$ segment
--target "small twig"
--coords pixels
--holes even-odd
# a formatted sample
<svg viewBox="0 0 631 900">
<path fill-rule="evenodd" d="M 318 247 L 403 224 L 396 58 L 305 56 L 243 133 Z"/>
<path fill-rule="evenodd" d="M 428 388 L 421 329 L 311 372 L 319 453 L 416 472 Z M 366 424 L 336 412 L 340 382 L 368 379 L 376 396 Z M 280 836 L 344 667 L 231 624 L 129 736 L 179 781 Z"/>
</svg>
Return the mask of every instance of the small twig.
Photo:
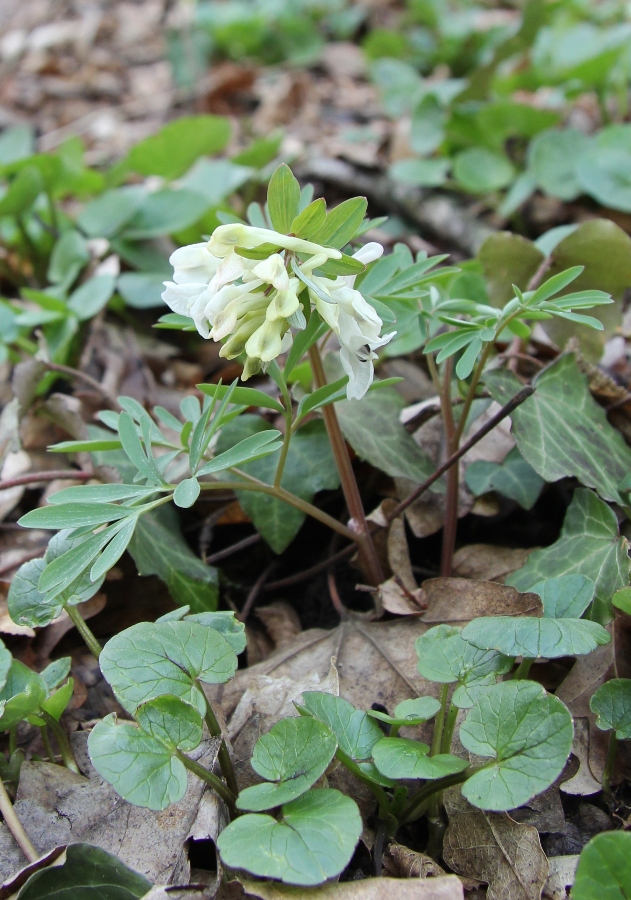
<svg viewBox="0 0 631 900">
<path fill-rule="evenodd" d="M 264 587 L 265 592 L 284 588 L 301 582 L 314 575 L 318 574 L 331 566 L 344 559 L 357 549 L 357 545 L 353 543 L 332 555 L 308 568 L 292 575 L 276 581 L 267 583 Z"/>
<path fill-rule="evenodd" d="M 19 820 L 4 786 L 1 778 L 0 781 L 0 812 L 2 813 L 5 823 L 25 856 L 30 863 L 34 863 L 39 859 L 39 855 L 29 838 Z"/>
<path fill-rule="evenodd" d="M 206 556 L 204 560 L 207 565 L 212 565 L 232 555 L 257 543 L 261 540 L 260 534 L 256 533 L 239 541 L 232 545 L 209 556 Z"/>
<path fill-rule="evenodd" d="M 509 350 L 498 355 L 497 359 L 518 360 L 524 360 L 540 368 L 544 368 L 547 365 L 531 355 L 509 349 Z M 477 394 L 476 399 L 477 399 L 481 396 Z"/>
<path fill-rule="evenodd" d="M 273 560 L 263 571 L 248 593 L 245 603 L 241 611 L 236 618 L 241 622 L 245 622 L 247 619 L 255 602 L 259 595 L 267 579 L 277 565 L 277 560 Z"/>
<path fill-rule="evenodd" d="M 404 500 L 399 503 L 386 517 L 388 524 L 400 515 L 420 497 L 433 484 L 487 434 L 491 431 L 505 418 L 534 393 L 535 389 L 530 385 L 526 385 L 503 407 L 463 445 L 448 459 L 427 479 L 420 485 Z"/>
<path fill-rule="evenodd" d="M 329 568 L 327 575 L 327 583 L 329 592 L 333 606 L 340 617 L 343 620 L 347 618 L 348 612 L 341 600 L 335 579 L 333 568 Z"/>
<path fill-rule="evenodd" d="M 87 480 L 95 477 L 94 472 L 89 472 L 78 470 L 69 469 L 67 470 L 51 470 L 47 472 L 42 472 L 30 473 L 0 482 L 0 491 L 18 486 L 37 483 L 43 483 L 58 480 Z"/>
<path fill-rule="evenodd" d="M 77 369 L 61 364 L 48 361 L 44 361 L 43 363 L 47 369 L 67 376 L 72 379 L 82 381 L 100 395 L 107 403 L 111 408 L 117 411 L 122 411 L 122 408 L 118 402 L 98 381 L 87 374 Z"/>
</svg>

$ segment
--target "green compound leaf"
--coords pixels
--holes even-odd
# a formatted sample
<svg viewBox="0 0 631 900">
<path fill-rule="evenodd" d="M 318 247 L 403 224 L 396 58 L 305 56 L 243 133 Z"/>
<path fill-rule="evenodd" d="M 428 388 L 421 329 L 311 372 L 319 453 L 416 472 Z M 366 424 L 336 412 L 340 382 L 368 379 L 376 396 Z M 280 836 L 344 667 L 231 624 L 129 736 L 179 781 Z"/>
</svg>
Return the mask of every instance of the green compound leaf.
<svg viewBox="0 0 631 900">
<path fill-rule="evenodd" d="M 274 878 L 289 884 L 308 886 L 320 884 L 342 872 L 350 860 L 362 830 L 361 817 L 355 801 L 332 789 L 314 789 L 282 808 L 282 820 L 278 821 L 267 815 L 250 814 L 242 816 L 231 823 L 220 834 L 217 843 L 223 863 L 231 868 L 244 869 L 257 876 Z"/>
<path fill-rule="evenodd" d="M 485 810 L 504 811 L 523 805 L 534 796 L 547 789 L 562 771 L 570 752 L 573 739 L 573 724 L 571 714 L 560 700 L 546 693 L 544 688 L 533 682 L 520 680 L 501 683 L 490 688 L 477 700 L 460 729 L 460 741 L 467 750 L 481 757 L 491 757 L 495 762 L 474 773 L 463 785 L 462 793 L 471 804 Z"/>
<path fill-rule="evenodd" d="M 571 505 L 568 509 L 559 539 L 552 546 L 531 552 L 525 566 L 506 579 L 506 583 L 523 592 L 528 591 L 543 579 L 553 578 L 567 574 L 581 574 L 591 578 L 596 584 L 596 596 L 592 616 L 602 622 L 611 618 L 611 597 L 619 589 L 628 585 L 631 562 L 627 552 L 627 542 L 619 533 L 616 514 L 591 491 L 580 489 L 575 491 Z"/>
<path fill-rule="evenodd" d="M 572 891 L 572 900 L 593 900 L 598 897 L 604 900 L 626 900 L 631 894 L 631 834 L 622 831 L 598 833 L 584 848 L 581 854 Z"/>
<path fill-rule="evenodd" d="M 274 725 L 269 733 L 261 737 L 255 746 L 251 762 L 253 769 L 268 782 L 250 787 L 241 792 L 237 801 L 238 808 L 257 812 L 282 805 L 302 795 L 322 776 L 335 754 L 337 741 L 331 730 L 315 718 L 287 718 Z"/>
<path fill-rule="evenodd" d="M 513 448 L 506 457 L 502 464 L 481 460 L 475 461 L 468 466 L 465 478 L 467 486 L 477 496 L 481 495 L 490 491 L 495 491 L 515 501 L 526 510 L 531 509 L 538 498 L 545 483 L 529 463 L 525 461 L 517 448 Z"/>
<path fill-rule="evenodd" d="M 4 686 L 0 694 L 0 730 L 6 730 L 16 725 L 26 717 L 37 712 L 48 695 L 48 689 L 46 683 L 42 677 L 17 660 L 12 660 Z"/>
<path fill-rule="evenodd" d="M 600 687 L 599 687 L 590 699 L 590 708 L 597 716 L 596 723 L 601 730 L 615 730 L 617 738 L 626 740 L 631 739 L 631 679 L 611 679 Z"/>
<path fill-rule="evenodd" d="M 112 688 L 122 706 L 133 714 L 141 703 L 160 696 L 170 694 L 190 704 L 203 716 L 205 709 L 205 697 L 195 684 L 196 680 L 207 683 L 224 683 L 233 676 L 237 665 L 236 652 L 217 630 L 186 621 L 168 621 L 159 623 L 140 623 L 119 633 L 105 645 L 99 660 L 102 673 Z"/>
<path fill-rule="evenodd" d="M 143 705 L 137 711 L 138 726 L 128 723 L 117 723 L 114 713 L 109 715 L 95 726 L 88 739 L 88 749 L 93 765 L 99 773 L 122 797 L 135 805 L 159 811 L 180 800 L 184 795 L 187 785 L 187 770 L 176 754 L 176 749 L 191 750 L 198 746 L 202 737 L 202 719 L 195 709 L 173 696 L 162 696 Z"/>
<path fill-rule="evenodd" d="M 367 715 L 392 726 L 400 727 L 407 726 L 414 726 L 422 724 L 435 716 L 441 706 L 439 701 L 432 697 L 422 697 L 406 700 L 396 706 L 393 717 L 375 710 L 368 710 Z"/>
<path fill-rule="evenodd" d="M 145 877 L 127 867 L 113 855 L 91 844 L 77 843 L 67 846 L 65 862 L 60 866 L 50 866 L 32 874 L 16 896 L 16 900 L 74 900 L 85 900 L 140 900 L 147 895 L 153 886 Z"/>
<path fill-rule="evenodd" d="M 455 705 L 464 708 L 471 706 L 476 695 L 476 689 L 495 684 L 496 676 L 507 673 L 512 667 L 513 660 L 494 649 L 478 649 L 462 637 L 460 628 L 448 625 L 438 625 L 430 629 L 417 639 L 415 645 L 418 658 L 418 668 L 421 675 L 429 680 L 446 684 L 457 682 L 459 686 L 454 693 L 452 700 Z"/>
<path fill-rule="evenodd" d="M 584 614 L 593 599 L 595 591 L 595 585 L 591 578 L 581 575 L 566 575 L 540 582 L 531 588 L 530 592 L 538 594 L 542 598 L 544 617 L 555 618 L 567 618 L 578 619 Z"/>
<path fill-rule="evenodd" d="M 365 760 L 371 758 L 373 745 L 383 736 L 383 732 L 374 720 L 366 712 L 355 709 L 349 702 L 335 695 L 319 692 L 304 692 L 302 708 L 315 718 L 327 725 L 337 739 L 339 748 L 354 760 Z"/>
<path fill-rule="evenodd" d="M 418 741 L 395 737 L 384 737 L 373 746 L 373 758 L 376 766 L 380 772 L 388 778 L 401 779 L 424 779 L 431 780 L 462 772 L 468 767 L 468 762 L 450 754 L 439 754 L 431 757 L 427 755 L 429 750 L 429 746 Z"/>
<path fill-rule="evenodd" d="M 534 659 L 542 657 L 553 658 L 568 656 L 584 655 L 611 641 L 609 633 L 599 624 L 588 620 L 564 618 L 559 619 L 528 617 L 496 616 L 476 619 L 463 628 L 462 638 L 480 650 L 496 650 L 508 656 Z"/>
<path fill-rule="evenodd" d="M 538 375 L 534 381 L 535 393 L 511 414 L 513 434 L 522 455 L 545 481 L 552 482 L 572 475 L 587 487 L 594 488 L 603 499 L 624 505 L 618 486 L 624 477 L 631 469 L 631 451 L 619 432 L 608 422 L 605 411 L 591 396 L 586 377 L 578 368 L 574 354 L 570 353 L 562 356 Z M 523 387 L 514 374 L 505 370 L 492 372 L 484 377 L 491 396 L 500 404 L 504 404 Z"/>
</svg>

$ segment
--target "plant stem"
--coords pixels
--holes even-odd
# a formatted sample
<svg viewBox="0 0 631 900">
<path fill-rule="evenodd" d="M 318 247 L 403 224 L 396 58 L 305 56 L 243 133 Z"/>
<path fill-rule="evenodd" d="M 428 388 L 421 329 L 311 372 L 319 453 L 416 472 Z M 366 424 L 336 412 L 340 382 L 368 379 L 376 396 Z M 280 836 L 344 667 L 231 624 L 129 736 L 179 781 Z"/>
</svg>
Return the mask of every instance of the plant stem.
<svg viewBox="0 0 631 900">
<path fill-rule="evenodd" d="M 454 730 L 459 710 L 453 703 L 451 703 L 446 717 L 440 748 L 440 753 L 450 753 Z"/>
<path fill-rule="evenodd" d="M 611 779 L 613 772 L 617 754 L 617 748 L 618 740 L 614 729 L 610 732 L 608 749 L 605 766 L 603 771 L 602 784 L 603 792 L 607 797 L 611 798 L 612 794 L 611 787 Z"/>
<path fill-rule="evenodd" d="M 379 805 L 379 817 L 385 822 L 392 825 L 396 828 L 396 821 L 392 813 L 390 800 L 384 790 L 367 776 L 364 773 L 351 757 L 349 756 L 338 746 L 336 756 L 342 764 L 364 784 L 366 785 L 376 798 Z"/>
<path fill-rule="evenodd" d="M 442 684 L 440 688 L 439 699 L 441 707 L 437 715 L 434 727 L 433 737 L 431 751 L 432 756 L 437 755 L 440 751 L 447 712 L 447 705 L 449 689 L 449 684 Z"/>
<path fill-rule="evenodd" d="M 50 762 L 54 764 L 56 758 L 51 746 L 48 732 L 48 728 L 45 724 L 44 726 L 40 726 L 40 731 L 44 748 Z"/>
<path fill-rule="evenodd" d="M 285 432 L 283 440 L 283 444 L 280 455 L 274 481 L 274 488 L 280 488 L 292 434 L 292 409 L 291 398 L 287 387 L 283 380 L 281 388 L 285 407 Z"/>
<path fill-rule="evenodd" d="M 405 824 L 417 818 L 417 814 L 427 800 L 431 798 L 435 793 L 441 794 L 446 788 L 465 782 L 475 770 L 468 768 L 462 772 L 433 781 L 428 782 L 416 792 L 402 812 L 400 820 L 401 825 Z"/>
<path fill-rule="evenodd" d="M 79 480 L 87 480 L 96 477 L 94 473 L 72 469 L 66 470 L 50 470 L 46 472 L 38 472 L 30 473 L 0 482 L 0 490 L 5 490 L 16 486 L 49 482 L 62 479 Z"/>
<path fill-rule="evenodd" d="M 346 538 L 358 543 L 358 535 L 337 520 L 309 502 L 305 501 L 282 488 L 275 488 L 238 469 L 233 469 L 234 473 L 238 475 L 244 481 L 226 482 L 200 482 L 201 490 L 226 490 L 237 491 L 248 490 L 267 494 L 285 502 L 326 525 Z M 168 486 L 174 489 L 176 485 Z"/>
<path fill-rule="evenodd" d="M 456 537 L 458 516 L 459 466 L 454 464 L 447 473 L 447 488 L 445 500 L 444 522 L 440 574 L 444 577 L 449 577 L 451 573 Z M 441 406 L 446 444 L 447 456 L 451 457 L 458 449 L 458 441 L 453 414 L 453 409 L 451 395 L 451 384 L 453 372 L 453 356 L 446 361 L 442 380 Z"/>
<path fill-rule="evenodd" d="M 376 586 L 384 582 L 384 576 L 365 516 L 363 505 L 346 445 L 333 403 L 322 408 L 323 415 L 352 525 L 352 529 L 358 548 L 361 565 L 365 576 L 371 585 Z M 316 386 L 322 389 L 327 383 L 321 357 L 316 343 L 308 350 Z"/>
<path fill-rule="evenodd" d="M 64 608 L 70 618 L 90 651 L 98 661 L 102 648 L 100 644 L 89 627 L 76 606 L 65 604 Z"/>
<path fill-rule="evenodd" d="M 456 446 L 457 450 L 466 426 L 467 421 L 480 379 L 482 375 L 487 362 L 493 343 L 489 342 L 486 346 L 475 369 L 472 377 L 461 413 L 455 436 Z"/>
<path fill-rule="evenodd" d="M 231 793 L 235 797 L 238 795 L 239 791 L 231 759 L 221 728 L 210 703 L 208 699 L 203 691 L 200 683 L 196 680 L 196 685 L 205 698 L 206 708 L 205 720 L 209 731 L 212 736 L 221 737 L 221 745 L 218 754 L 218 760 L 224 777 Z"/>
<path fill-rule="evenodd" d="M 534 662 L 534 658 L 525 658 L 521 662 L 516 669 L 513 674 L 513 679 L 525 679 L 528 677 L 529 673 L 531 667 Z"/>
<path fill-rule="evenodd" d="M 29 838 L 17 816 L 1 779 L 0 780 L 0 811 L 3 815 L 4 821 L 29 863 L 34 863 L 39 859 L 39 855 Z"/>
<path fill-rule="evenodd" d="M 56 719 L 44 710 L 40 710 L 38 714 L 52 730 L 59 748 L 60 754 L 65 766 L 71 771 L 77 774 L 81 774 L 77 764 L 68 738 L 65 732 Z"/>
<path fill-rule="evenodd" d="M 9 732 L 9 756 L 11 757 L 16 752 L 17 746 L 17 726 L 13 726 Z"/>
<path fill-rule="evenodd" d="M 176 755 L 186 768 L 210 786 L 227 804 L 230 810 L 232 816 L 236 815 L 235 798 L 234 794 L 230 791 L 218 777 L 195 761 L 191 759 L 180 751 L 176 750 Z"/>
</svg>

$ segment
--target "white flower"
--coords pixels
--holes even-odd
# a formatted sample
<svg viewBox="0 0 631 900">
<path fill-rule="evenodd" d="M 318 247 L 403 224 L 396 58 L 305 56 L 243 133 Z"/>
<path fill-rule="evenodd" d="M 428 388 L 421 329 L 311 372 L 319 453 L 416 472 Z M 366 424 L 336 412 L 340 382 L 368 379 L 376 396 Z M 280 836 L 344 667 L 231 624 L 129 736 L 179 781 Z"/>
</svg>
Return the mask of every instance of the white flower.
<svg viewBox="0 0 631 900">
<path fill-rule="evenodd" d="M 199 243 L 180 247 L 171 256 L 169 260 L 174 269 L 173 281 L 177 284 L 186 283 L 203 283 L 207 285 L 215 274 L 220 264 L 221 260 L 209 252 L 206 243 Z"/>
<path fill-rule="evenodd" d="M 207 245 L 210 253 L 221 258 L 225 257 L 237 247 L 245 249 L 254 249 L 265 244 L 271 244 L 277 247 L 304 253 L 312 254 L 323 253 L 326 257 L 332 259 L 340 259 L 342 255 L 341 251 L 316 244 L 302 239 L 281 234 L 272 230 L 237 223 L 222 225 L 215 229 Z"/>
</svg>

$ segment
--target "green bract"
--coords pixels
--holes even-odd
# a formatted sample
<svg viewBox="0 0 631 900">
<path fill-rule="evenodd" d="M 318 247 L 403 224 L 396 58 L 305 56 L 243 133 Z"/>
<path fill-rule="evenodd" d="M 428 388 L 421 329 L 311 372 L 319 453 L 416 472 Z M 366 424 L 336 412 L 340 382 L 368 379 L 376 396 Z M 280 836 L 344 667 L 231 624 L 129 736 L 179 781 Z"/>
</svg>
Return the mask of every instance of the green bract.
<svg viewBox="0 0 631 900">
<path fill-rule="evenodd" d="M 305 793 L 323 774 L 337 750 L 337 742 L 331 730 L 317 720 L 309 718 L 282 719 L 269 732 L 258 740 L 253 752 L 251 763 L 254 770 L 269 782 L 248 787 L 240 793 L 237 804 L 240 809 L 259 811 L 283 805 Z"/>
<path fill-rule="evenodd" d="M 109 715 L 95 726 L 88 739 L 88 748 L 93 765 L 102 777 L 111 784 L 119 795 L 135 805 L 155 810 L 161 810 L 183 798 L 187 785 L 187 773 L 184 765 L 177 755 L 178 750 L 189 751 L 198 747 L 202 737 L 202 719 L 195 709 L 173 696 L 161 696 L 142 705 L 136 711 L 137 725 L 123 722 L 117 723 L 114 713 Z"/>
<path fill-rule="evenodd" d="M 237 665 L 237 657 L 234 649 L 222 635 L 214 629 L 186 621 L 169 621 L 160 623 L 140 623 L 121 632 L 107 643 L 100 656 L 101 670 L 124 708 L 133 714 L 141 703 L 169 693 L 189 703 L 202 715 L 206 709 L 206 700 L 196 682 L 223 683 L 233 676 Z"/>
<path fill-rule="evenodd" d="M 223 862 L 231 868 L 243 869 L 257 876 L 275 878 L 287 883 L 306 886 L 318 884 L 340 873 L 349 862 L 362 830 L 362 820 L 355 802 L 334 789 L 314 789 L 282 807 L 280 822 L 268 815 L 248 814 L 235 820 L 222 831 L 217 843 Z"/>
<path fill-rule="evenodd" d="M 590 708 L 597 716 L 596 723 L 601 730 L 614 730 L 618 739 L 631 739 L 631 679 L 618 679 L 611 680 L 600 686 L 590 699 Z"/>
<path fill-rule="evenodd" d="M 537 683 L 526 681 L 510 681 L 493 686 L 478 698 L 460 729 L 460 741 L 466 749 L 480 757 L 489 757 L 494 761 L 478 769 L 463 785 L 462 792 L 468 801 L 481 809 L 499 811 L 508 810 L 522 805 L 537 794 L 545 790 L 561 773 L 569 755 L 573 739 L 572 716 L 561 701 L 550 695 Z"/>
<path fill-rule="evenodd" d="M 304 692 L 302 709 L 328 726 L 337 739 L 339 749 L 353 760 L 365 760 L 371 757 L 372 746 L 384 735 L 375 721 L 365 712 L 355 709 L 347 700 L 331 694 L 316 692 Z"/>
<path fill-rule="evenodd" d="M 457 707 L 471 707 L 476 689 L 495 684 L 498 675 L 504 674 L 512 668 L 513 660 L 494 649 L 480 649 L 462 638 L 460 628 L 448 625 L 438 625 L 430 629 L 418 638 L 415 645 L 418 658 L 418 668 L 421 675 L 430 680 L 445 684 L 457 682 L 459 687 L 455 690 L 452 701 Z"/>
<path fill-rule="evenodd" d="M 380 772 L 388 778 L 401 779 L 435 779 L 444 777 L 464 771 L 468 765 L 466 761 L 450 754 L 440 754 L 429 756 L 429 746 L 417 741 L 396 737 L 384 737 L 373 746 L 373 758 L 376 766 Z"/>
<path fill-rule="evenodd" d="M 462 632 L 463 638 L 475 647 L 484 650 L 493 649 L 513 657 L 521 656 L 532 659 L 541 657 L 556 658 L 590 653 L 599 646 L 610 642 L 611 638 L 607 631 L 598 623 L 582 619 L 564 618 L 559 619 L 526 617 L 496 616 L 476 619 L 467 625 Z"/>
</svg>

